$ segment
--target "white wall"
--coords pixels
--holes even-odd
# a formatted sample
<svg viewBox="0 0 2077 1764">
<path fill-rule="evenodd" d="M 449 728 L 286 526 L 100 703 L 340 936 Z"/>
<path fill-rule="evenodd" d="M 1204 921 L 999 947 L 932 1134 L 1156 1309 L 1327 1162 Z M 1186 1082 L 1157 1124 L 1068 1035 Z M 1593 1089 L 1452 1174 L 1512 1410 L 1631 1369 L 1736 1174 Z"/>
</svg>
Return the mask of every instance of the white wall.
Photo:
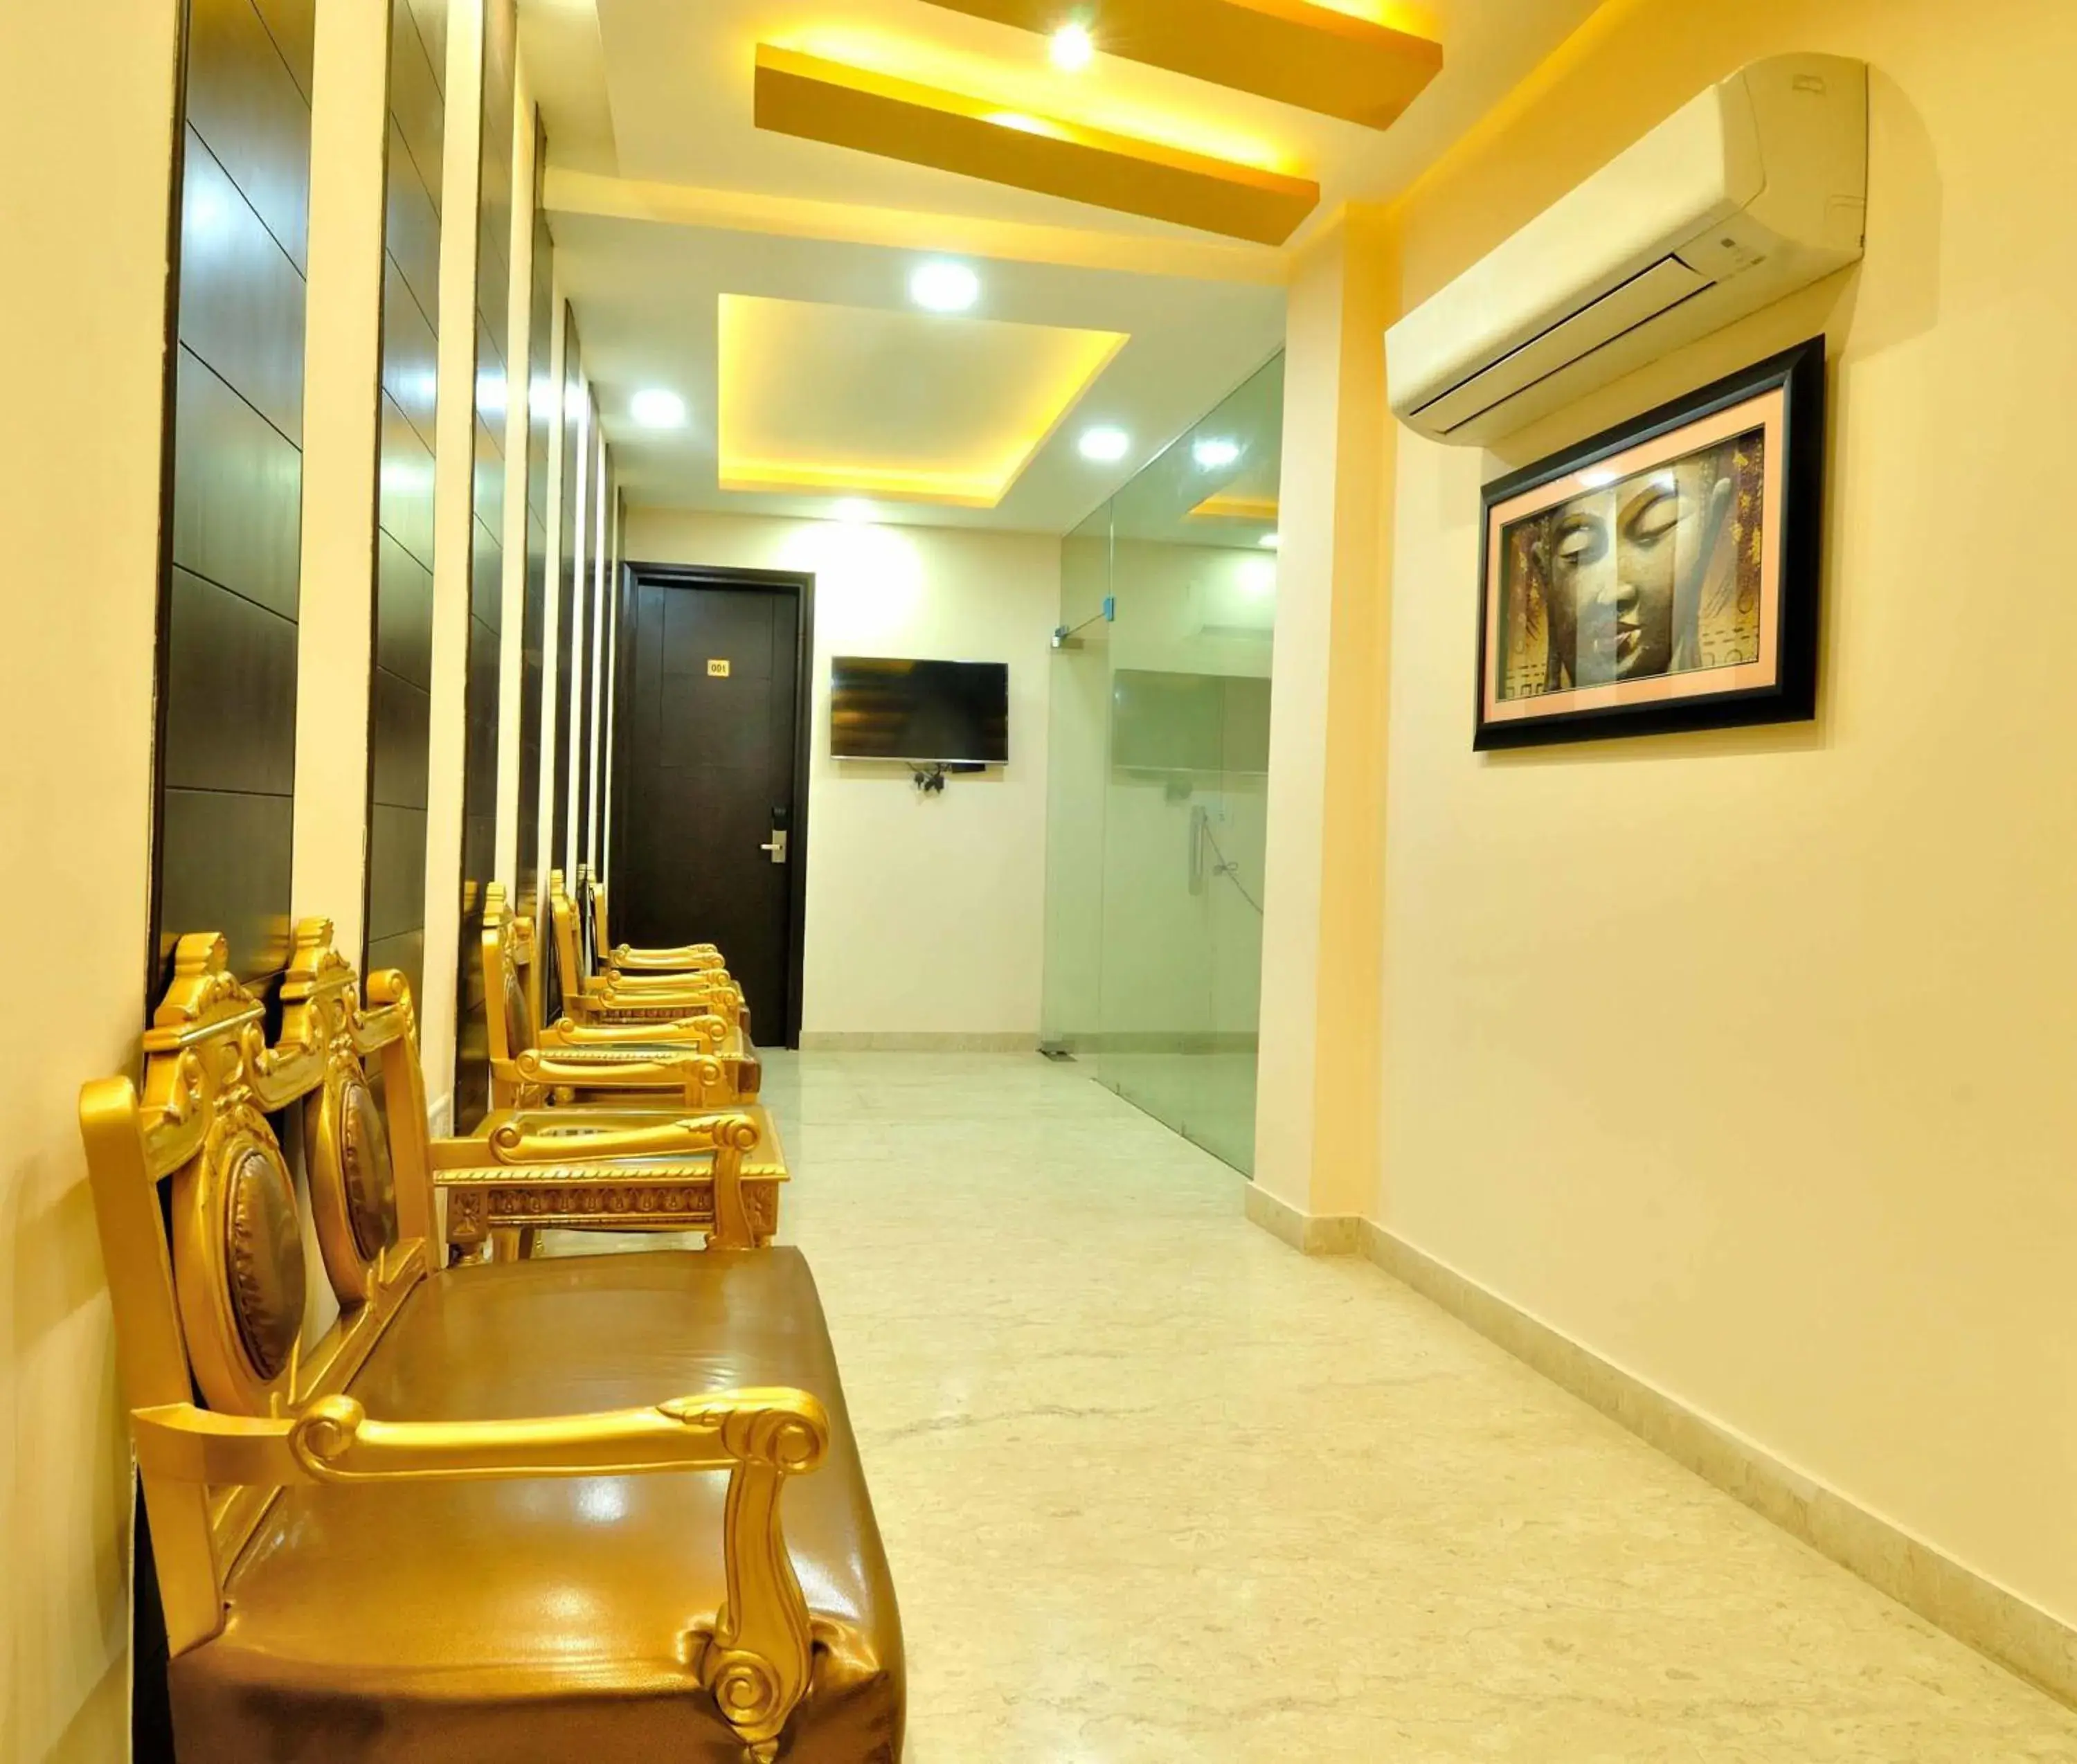
<svg viewBox="0 0 2077 1764">
<path fill-rule="evenodd" d="M 1038 1034 L 1043 949 L 1050 639 L 1059 605 L 1060 541 L 1051 537 L 629 509 L 624 547 L 630 560 L 804 571 L 816 578 L 803 1034 L 999 1035 Z M 1009 764 L 950 779 L 940 796 L 918 793 L 905 767 L 829 758 L 830 659 L 840 653 L 1008 662 L 1009 668 Z"/>
<path fill-rule="evenodd" d="M 0 694 L 0 818 L 12 860 L 0 868 L 0 910 L 22 951 L 0 1034 L 0 1764 L 107 1764 L 127 1755 L 129 1450 L 115 1380 L 110 1316 L 75 1109 L 85 1080 L 133 1068 L 144 1009 L 151 815 L 152 689 L 160 518 L 165 268 L 175 61 L 175 9 L 155 0 L 102 5 L 0 6 L 0 230 L 11 273 L 0 277 L 0 325 L 18 341 L 0 456 L 7 547 L 6 691 Z"/>
</svg>

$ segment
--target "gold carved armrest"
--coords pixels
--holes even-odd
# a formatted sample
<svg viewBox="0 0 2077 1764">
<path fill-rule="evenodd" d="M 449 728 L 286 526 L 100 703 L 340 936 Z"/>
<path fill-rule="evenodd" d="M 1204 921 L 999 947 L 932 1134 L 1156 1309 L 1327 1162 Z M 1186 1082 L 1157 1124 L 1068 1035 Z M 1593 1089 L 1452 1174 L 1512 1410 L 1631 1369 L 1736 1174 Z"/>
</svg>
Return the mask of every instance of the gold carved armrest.
<svg viewBox="0 0 2077 1764">
<path fill-rule="evenodd" d="M 571 1049 L 678 1040 L 710 1048 L 718 1048 L 726 1038 L 727 1026 L 722 1017 L 710 1013 L 699 1013 L 645 1022 L 580 1022 L 568 1017 L 560 1019 L 547 1033 L 552 1045 Z"/>
<path fill-rule="evenodd" d="M 703 1030 L 700 1042 L 688 1041 L 683 1048 L 658 1049 L 655 1035 L 635 1039 L 631 1045 L 609 1043 L 524 1050 L 511 1064 L 522 1084 L 547 1089 L 562 1087 L 650 1089 L 680 1088 L 722 1096 L 725 1079 L 720 1063 L 706 1048 L 720 1046 L 721 1036 L 708 1037 Z"/>
<path fill-rule="evenodd" d="M 664 990 L 702 991 L 735 989 L 735 981 L 725 967 L 718 965 L 699 968 L 626 971 L 613 971 L 595 976 L 601 989 L 632 991 Z"/>
<path fill-rule="evenodd" d="M 697 1015 L 715 1015 L 731 1026 L 743 1015 L 745 1004 L 733 988 L 708 989 L 657 988 L 627 990 L 615 988 L 565 993 L 564 1001 L 566 1021 L 593 1023 L 654 1021 Z"/>
<path fill-rule="evenodd" d="M 726 1598 L 717 1616 L 694 1626 L 693 1669 L 752 1758 L 769 1761 L 785 1721 L 809 1687 L 812 1621 L 784 1539 L 780 1506 L 786 1479 L 815 1470 L 826 1456 L 830 1423 L 822 1404 L 809 1392 L 784 1387 L 752 1387 L 674 1399 L 652 1407 L 517 1421 L 387 1422 L 369 1417 L 360 1401 L 343 1393 L 317 1399 L 296 1415 L 265 1418 L 218 1414 L 185 1403 L 139 1409 L 131 1414 L 138 1460 L 146 1475 L 218 1487 L 328 1483 L 378 1487 L 434 1481 L 584 1476 L 725 1470 L 730 1473 L 722 1526 Z"/>
<path fill-rule="evenodd" d="M 622 944 L 614 949 L 606 958 L 608 967 L 622 971 L 676 971 L 723 968 L 726 963 L 718 947 L 711 943 L 698 943 L 672 947 L 637 948 Z"/>
<path fill-rule="evenodd" d="M 646 1000 L 651 997 L 742 1000 L 741 988 L 726 971 L 719 969 L 698 971 L 625 974 L 614 971 L 597 977 L 588 995 L 608 999 Z"/>
<path fill-rule="evenodd" d="M 561 1037 L 567 1022 L 570 1030 L 632 1029 L 646 1032 L 623 1038 L 631 1041 L 685 1038 L 710 1050 L 719 1049 L 734 1025 L 727 1013 L 704 1008 L 710 1001 L 700 1001 L 689 1012 L 677 1001 L 653 1005 L 622 1001 L 598 1004 L 588 1022 L 563 1019 L 556 1026 L 553 1035 Z"/>
<path fill-rule="evenodd" d="M 761 1135 L 755 1119 L 746 1113 L 731 1112 L 688 1117 L 629 1128 L 586 1128 L 581 1113 L 569 1113 L 549 1132 L 535 1131 L 532 1117 L 502 1122 L 486 1134 L 444 1138 L 432 1142 L 432 1161 L 436 1171 L 585 1162 L 607 1162 L 626 1159 L 680 1156 L 697 1153 L 748 1152 L 758 1147 Z"/>
<path fill-rule="evenodd" d="M 480 1243 L 502 1206 L 518 1206 L 502 1222 L 578 1225 L 612 1221 L 705 1231 L 710 1249 L 751 1249 L 768 1240 L 776 1224 L 776 1197 L 768 1193 L 756 1209 L 746 1192 L 743 1161 L 760 1146 L 763 1136 L 756 1118 L 742 1111 L 709 1114 L 625 1127 L 586 1127 L 582 1113 L 556 1111 L 564 1116 L 547 1130 L 539 1130 L 540 1116 L 524 1116 L 497 1123 L 487 1134 L 435 1141 L 431 1148 L 435 1184 L 448 1196 L 447 1237 L 451 1247 Z M 626 1160 L 644 1160 L 638 1168 L 628 1168 Z M 759 1172 L 768 1187 L 771 1172 Z"/>
</svg>

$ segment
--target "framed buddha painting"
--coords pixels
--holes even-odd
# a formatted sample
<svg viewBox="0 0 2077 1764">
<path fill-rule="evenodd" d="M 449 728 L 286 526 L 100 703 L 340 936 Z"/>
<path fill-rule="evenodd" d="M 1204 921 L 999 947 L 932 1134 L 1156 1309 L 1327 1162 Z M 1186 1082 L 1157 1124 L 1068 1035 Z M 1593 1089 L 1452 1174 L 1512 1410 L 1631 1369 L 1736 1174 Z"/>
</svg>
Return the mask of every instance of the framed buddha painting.
<svg viewBox="0 0 2077 1764">
<path fill-rule="evenodd" d="M 1812 340 L 1485 487 L 1483 507 L 1476 747 L 1480 749 L 1809 718 L 1815 713 L 1825 388 L 1823 339 Z"/>
</svg>

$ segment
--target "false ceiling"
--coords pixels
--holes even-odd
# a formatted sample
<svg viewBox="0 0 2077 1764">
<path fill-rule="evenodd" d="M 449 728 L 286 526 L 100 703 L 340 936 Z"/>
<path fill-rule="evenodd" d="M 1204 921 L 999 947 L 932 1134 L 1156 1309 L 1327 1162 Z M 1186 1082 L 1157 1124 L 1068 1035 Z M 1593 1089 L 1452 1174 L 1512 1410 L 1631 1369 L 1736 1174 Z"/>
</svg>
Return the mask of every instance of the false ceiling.
<svg viewBox="0 0 2077 1764">
<path fill-rule="evenodd" d="M 989 18 L 1030 14 L 1030 0 L 520 0 L 522 45 L 548 137 L 545 203 L 601 410 L 632 501 L 744 513 L 828 514 L 839 495 L 889 496 L 907 471 L 936 476 L 945 501 L 889 501 L 884 518 L 1061 532 L 1073 525 L 1276 350 L 1290 255 L 1347 201 L 1388 199 L 1510 89 L 1594 10 L 1596 0 L 1337 0 L 1338 10 L 1442 44 L 1443 65 L 1389 127 L 1380 129 L 1101 50 L 1080 73 L 1054 67 L 1044 35 Z M 1303 203 L 1284 248 L 755 126 L 760 48 L 770 64 L 835 65 L 873 94 L 926 88 L 1059 125 L 1079 142 L 1143 142 L 1171 166 L 1224 161 L 1274 203 Z M 1126 337 L 1076 396 L 1064 364 L 1035 367 L 990 426 L 959 401 L 965 322 Z M 789 377 L 760 356 L 756 331 L 742 355 L 723 335 L 722 295 L 828 308 L 798 335 L 863 352 L 851 369 Z M 924 259 L 949 255 L 976 268 L 982 297 L 958 318 L 918 314 L 906 294 L 909 273 Z M 691 410 L 684 430 L 643 431 L 626 415 L 627 395 L 652 384 L 679 391 Z M 724 460 L 724 372 L 729 385 L 727 460 L 842 467 L 835 477 L 783 484 Z M 1130 443 L 1115 461 L 1083 459 L 1076 441 L 1097 422 L 1126 430 Z M 1134 14 L 1187 15 L 1190 0 L 1130 0 Z M 1272 214 L 1255 235 L 1274 238 L 1288 223 Z M 998 495 L 992 475 L 1023 459 Z M 846 330 L 844 308 L 876 315 Z"/>
<path fill-rule="evenodd" d="M 1070 528 L 1151 456 L 1276 352 L 1283 338 L 1280 289 L 964 255 L 981 284 L 972 312 L 955 317 L 921 313 L 909 298 L 909 277 L 931 254 L 901 248 L 565 213 L 553 217 L 559 275 L 578 315 L 586 365 L 631 503 L 715 512 L 824 516 L 845 497 L 867 497 L 887 521 L 1059 533 Z M 668 386 L 686 399 L 689 420 L 676 430 L 642 430 L 627 419 L 629 397 L 647 385 Z M 1131 446 L 1118 462 L 1090 462 L 1074 444 L 1083 429 L 1101 424 L 1125 429 Z"/>
</svg>

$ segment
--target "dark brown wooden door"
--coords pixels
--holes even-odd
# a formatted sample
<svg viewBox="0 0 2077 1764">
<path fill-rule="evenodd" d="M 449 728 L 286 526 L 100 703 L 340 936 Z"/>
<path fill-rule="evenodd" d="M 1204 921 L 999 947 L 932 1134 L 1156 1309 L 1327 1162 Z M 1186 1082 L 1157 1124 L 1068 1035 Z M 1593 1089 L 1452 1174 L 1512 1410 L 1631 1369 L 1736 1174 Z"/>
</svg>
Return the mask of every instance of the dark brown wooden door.
<svg viewBox="0 0 2077 1764">
<path fill-rule="evenodd" d="M 799 672 L 802 607 L 798 588 L 659 580 L 636 574 L 629 678 L 634 709 L 618 759 L 611 935 L 640 946 L 710 940 L 720 946 L 751 1009 L 754 1034 L 770 1044 L 797 1038 L 797 866 L 804 859 L 795 793 L 801 768 Z"/>
</svg>

